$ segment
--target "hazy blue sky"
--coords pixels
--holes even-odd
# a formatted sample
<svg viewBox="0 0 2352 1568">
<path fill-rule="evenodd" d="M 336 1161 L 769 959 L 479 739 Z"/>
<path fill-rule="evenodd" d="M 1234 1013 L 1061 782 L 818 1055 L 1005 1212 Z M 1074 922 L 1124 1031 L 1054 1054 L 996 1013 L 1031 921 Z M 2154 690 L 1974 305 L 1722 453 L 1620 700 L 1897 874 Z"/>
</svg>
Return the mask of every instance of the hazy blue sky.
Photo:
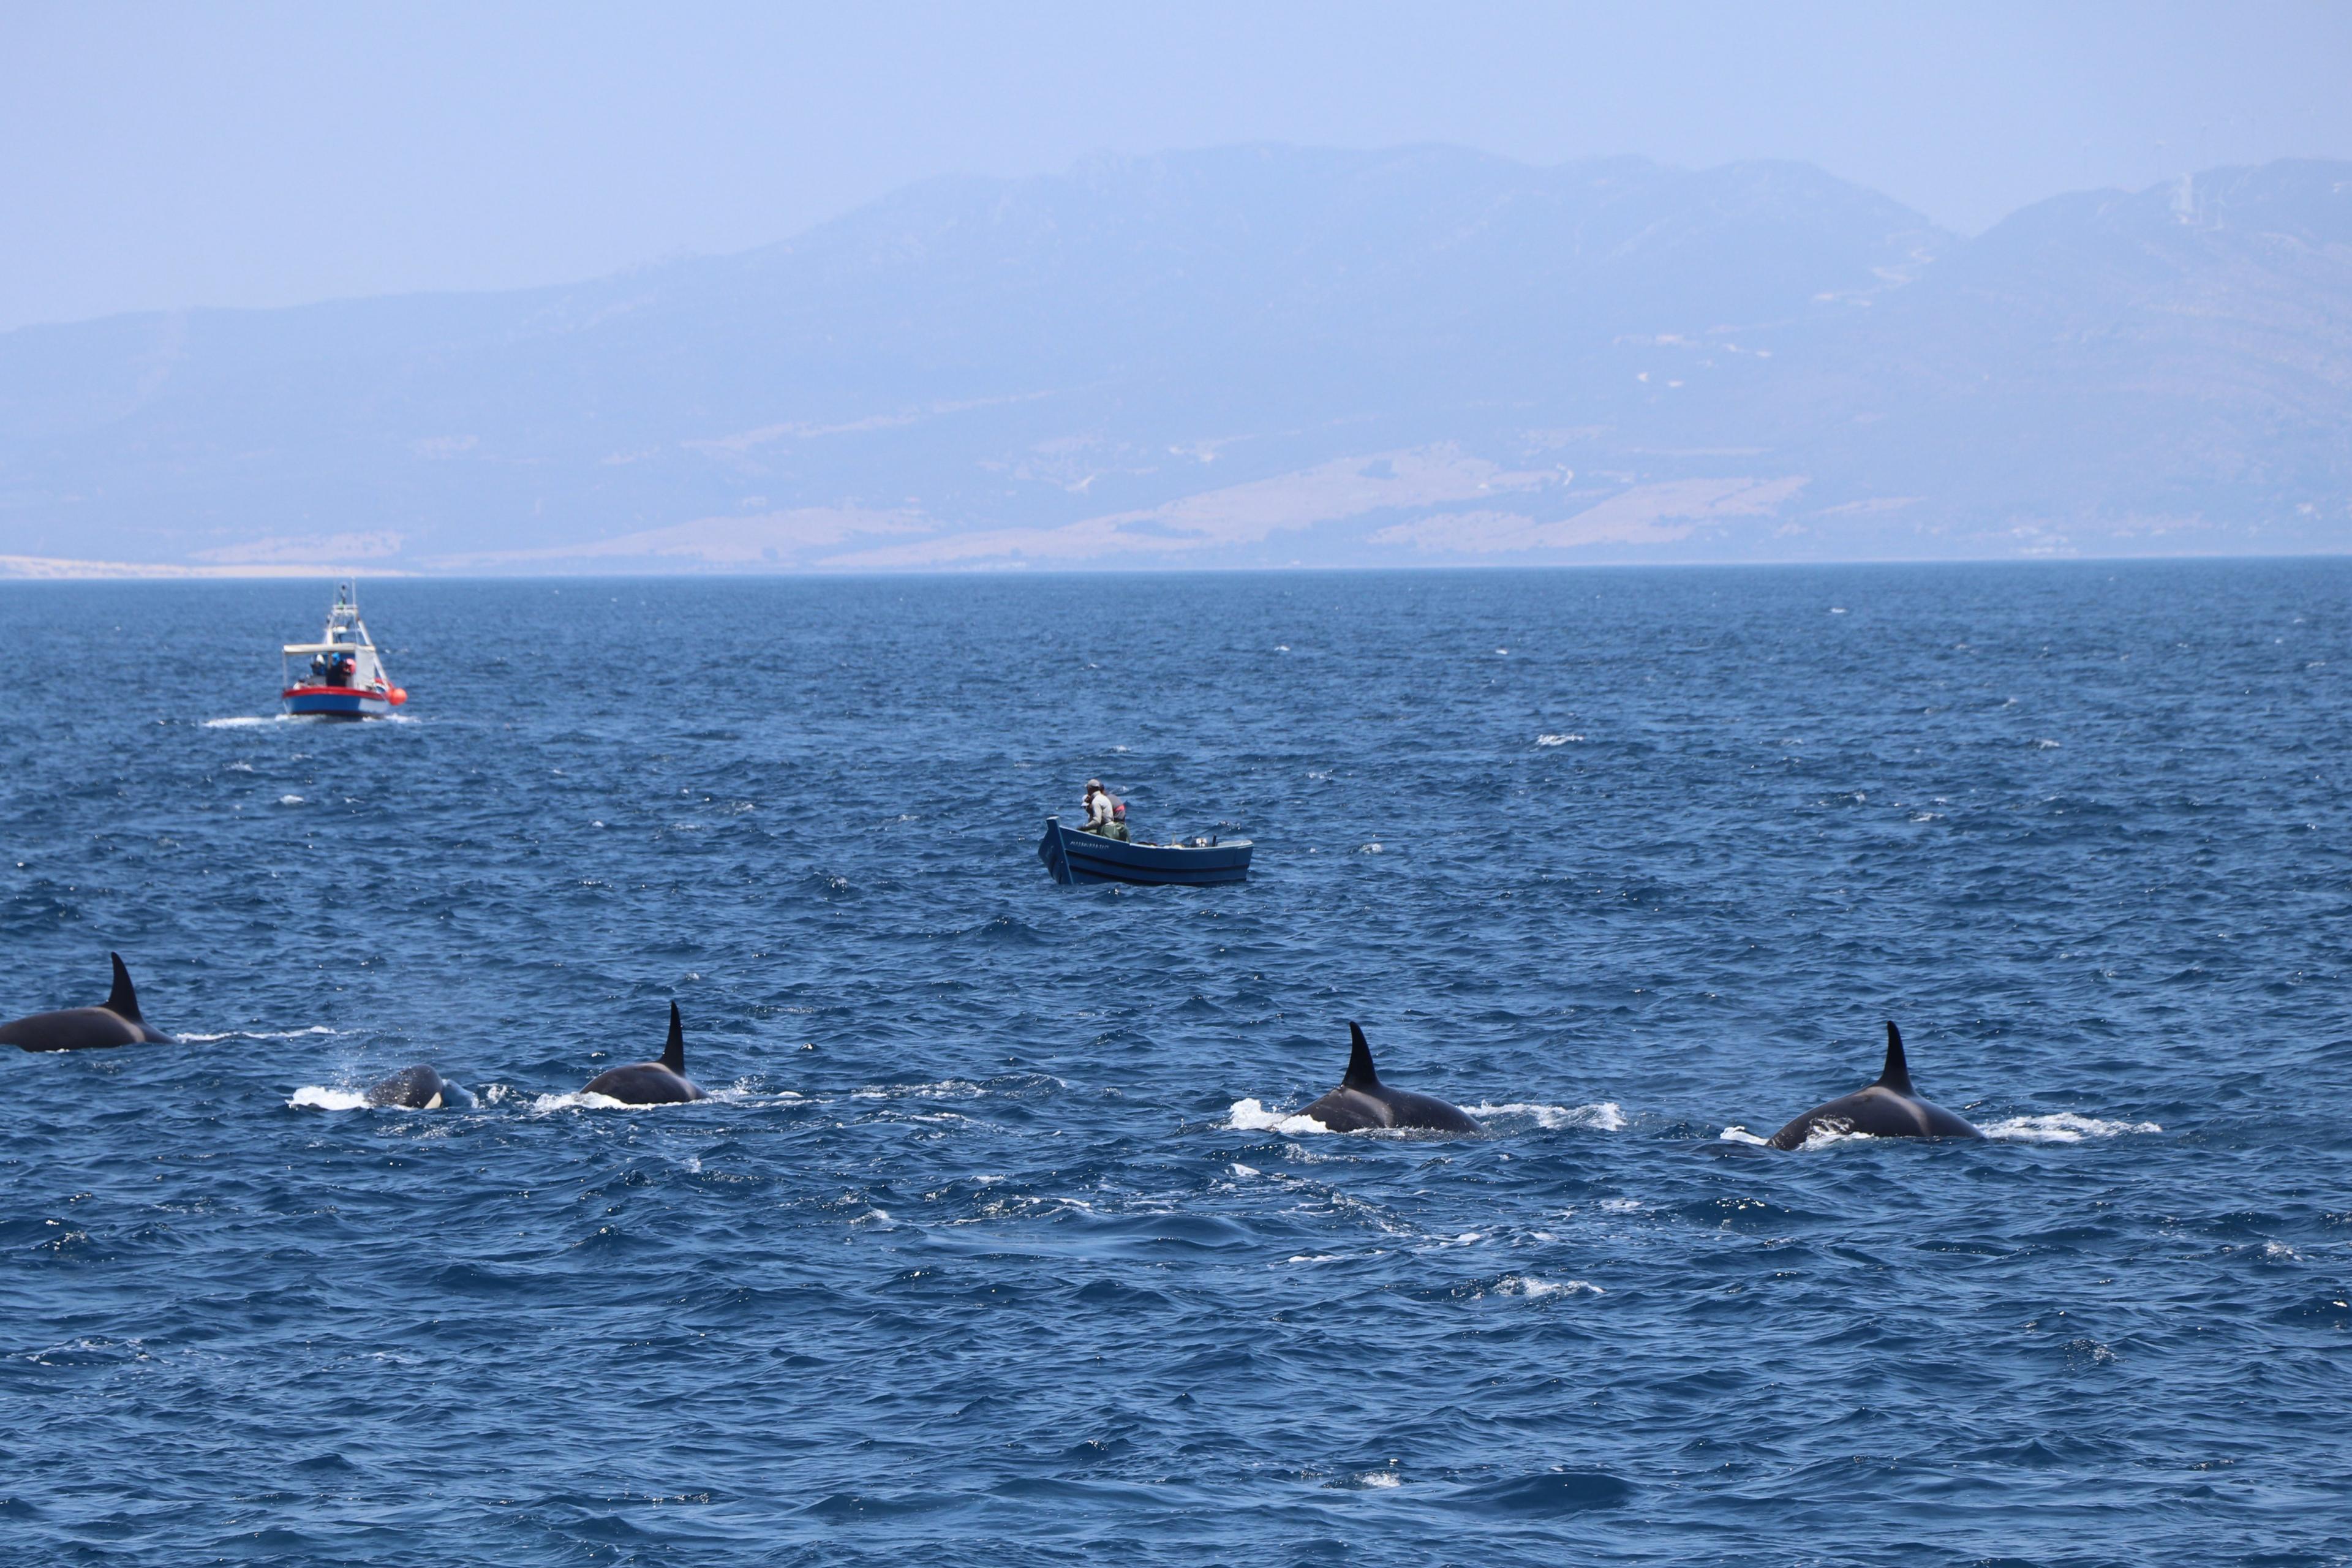
<svg viewBox="0 0 2352 1568">
<path fill-rule="evenodd" d="M 2352 5 L 54 5 L 0 0 L 0 328 L 158 306 L 280 303 L 392 290 L 520 285 L 585 277 L 671 253 L 740 249 L 780 238 L 911 179 L 950 172 L 1019 174 L 1058 170 L 1087 155 L 1267 140 L 1361 147 L 1442 140 L 1540 163 L 1632 152 L 1693 167 L 1756 156 L 1809 160 L 1973 232 L 2022 204 L 2070 188 L 2147 184 L 2185 169 L 2293 155 L 2352 156 Z"/>
</svg>

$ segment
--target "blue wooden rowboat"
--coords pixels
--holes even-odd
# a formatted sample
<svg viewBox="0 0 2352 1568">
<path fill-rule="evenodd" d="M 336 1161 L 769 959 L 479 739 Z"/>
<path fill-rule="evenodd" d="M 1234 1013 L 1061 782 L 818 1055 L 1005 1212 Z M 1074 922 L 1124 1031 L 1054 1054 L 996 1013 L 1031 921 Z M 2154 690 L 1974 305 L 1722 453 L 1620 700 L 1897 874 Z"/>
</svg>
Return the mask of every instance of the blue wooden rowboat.
<svg viewBox="0 0 2352 1568">
<path fill-rule="evenodd" d="M 1245 881 L 1253 847 L 1251 840 L 1239 839 L 1202 847 L 1160 846 L 1123 842 L 1061 825 L 1059 816 L 1049 816 L 1037 855 L 1058 882 L 1066 884 L 1111 881 L 1141 885 L 1229 883 Z"/>
</svg>

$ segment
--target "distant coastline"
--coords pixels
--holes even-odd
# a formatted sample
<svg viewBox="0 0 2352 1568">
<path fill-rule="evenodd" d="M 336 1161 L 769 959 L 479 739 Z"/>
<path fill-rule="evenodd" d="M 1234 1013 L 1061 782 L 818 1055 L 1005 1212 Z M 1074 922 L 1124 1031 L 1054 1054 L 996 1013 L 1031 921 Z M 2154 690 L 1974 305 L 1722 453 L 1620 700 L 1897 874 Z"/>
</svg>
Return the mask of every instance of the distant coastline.
<svg viewBox="0 0 2352 1568">
<path fill-rule="evenodd" d="M 410 296 L 268 310 L 164 312 L 0 333 L 0 554 L 16 575 L 273 575 L 349 561 L 371 574 L 1230 568 L 2314 553 L 2352 549 L 2352 451 L 2341 414 L 2352 374 L 2352 162 L 2291 160 L 2040 202 L 1972 238 L 1811 164 L 1759 161 L 1691 171 L 1630 157 L 1538 167 L 1463 150 L 1244 147 L 1097 163 L 1068 176 L 924 183 L 766 249 L 654 266 L 585 284 L 501 293 Z"/>
</svg>

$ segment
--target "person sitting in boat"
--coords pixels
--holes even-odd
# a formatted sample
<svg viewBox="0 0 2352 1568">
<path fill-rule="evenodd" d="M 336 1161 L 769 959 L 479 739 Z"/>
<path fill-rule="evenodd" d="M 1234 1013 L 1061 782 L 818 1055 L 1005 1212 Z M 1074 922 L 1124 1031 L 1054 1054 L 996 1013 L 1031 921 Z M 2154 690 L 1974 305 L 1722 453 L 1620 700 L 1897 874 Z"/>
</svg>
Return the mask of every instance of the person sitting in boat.
<svg viewBox="0 0 2352 1568">
<path fill-rule="evenodd" d="M 322 652 L 314 655 L 310 667 L 313 684 L 323 683 L 328 668 L 328 659 L 326 655 Z"/>
<path fill-rule="evenodd" d="M 1126 804 L 1108 793 L 1099 779 L 1090 779 L 1086 787 L 1085 803 L 1088 816 L 1083 826 L 1085 831 L 1124 842 L 1130 841 L 1130 833 L 1126 822 Z"/>
<path fill-rule="evenodd" d="M 333 657 L 327 673 L 327 685 L 340 688 L 350 686 L 352 682 L 355 668 L 355 660 L 352 655 L 343 654 Z"/>
</svg>

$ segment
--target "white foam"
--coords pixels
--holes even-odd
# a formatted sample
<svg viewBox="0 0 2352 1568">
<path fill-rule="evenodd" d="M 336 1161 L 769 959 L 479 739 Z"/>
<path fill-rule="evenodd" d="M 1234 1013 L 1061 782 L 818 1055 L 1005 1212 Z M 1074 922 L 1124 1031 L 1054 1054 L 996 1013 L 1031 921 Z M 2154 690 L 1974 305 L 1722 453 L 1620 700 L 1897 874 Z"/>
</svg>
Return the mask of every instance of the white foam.
<svg viewBox="0 0 2352 1568">
<path fill-rule="evenodd" d="M 278 803 L 282 805 L 295 805 L 305 804 L 304 797 L 298 795 L 289 794 L 280 796 Z"/>
<path fill-rule="evenodd" d="M 1818 1150 L 1842 1143 L 1870 1141 L 1870 1135 L 1853 1131 L 1850 1127 L 1830 1123 L 1817 1123 L 1799 1147 L 1800 1151 Z M 1748 1132 L 1743 1127 L 1733 1125 L 1726 1128 L 1719 1137 L 1719 1141 L 1753 1145 L 1769 1145 L 1771 1140 Z"/>
<path fill-rule="evenodd" d="M 1258 1170 L 1239 1163 L 1234 1163 L 1231 1167 L 1231 1173 L 1237 1179 L 1244 1179 L 1257 1176 L 1261 1173 Z"/>
<path fill-rule="evenodd" d="M 932 1083 L 888 1086 L 867 1086 L 852 1091 L 851 1098 L 855 1100 L 884 1100 L 902 1098 L 961 1099 L 978 1098 L 986 1092 L 981 1084 L 972 1081 L 950 1079 Z M 1062 1088 L 1061 1080 L 1054 1079 Z"/>
<path fill-rule="evenodd" d="M 1330 1133 L 1333 1130 L 1307 1116 L 1268 1111 L 1257 1099 L 1239 1100 L 1230 1107 L 1228 1127 L 1236 1131 L 1274 1131 L 1294 1135 Z"/>
<path fill-rule="evenodd" d="M 1554 747 L 1571 742 L 1582 742 L 1585 738 L 1581 733 L 1542 733 L 1536 736 L 1536 744 L 1540 747 Z"/>
<path fill-rule="evenodd" d="M 1363 1473 L 1356 1479 L 1362 1487 L 1370 1489 L 1391 1489 L 1401 1486 L 1401 1477 L 1390 1470 L 1377 1470 Z"/>
<path fill-rule="evenodd" d="M 543 1094 L 535 1098 L 531 1108 L 534 1113 L 544 1113 L 566 1110 L 644 1109 L 600 1093 L 593 1093 L 584 1090 L 563 1094 Z"/>
<path fill-rule="evenodd" d="M 262 1040 L 290 1040 L 310 1036 L 333 1036 L 341 1032 L 326 1026 L 312 1026 L 304 1028 L 276 1032 L 239 1030 L 218 1033 L 195 1033 L 183 1032 L 174 1037 L 182 1043 L 211 1043 L 231 1038 L 244 1038 Z"/>
<path fill-rule="evenodd" d="M 1494 1287 L 1496 1294 L 1538 1300 L 1559 1296 L 1598 1295 L 1606 1293 L 1604 1289 L 1590 1282 L 1579 1279 L 1549 1280 L 1526 1276 L 1512 1275 L 1505 1278 Z"/>
<path fill-rule="evenodd" d="M 2036 749 L 2061 749 L 2062 742 L 2053 739 L 2039 739 L 2034 742 Z"/>
<path fill-rule="evenodd" d="M 284 715 L 275 716 L 242 716 L 219 718 L 204 721 L 201 727 L 221 729 L 256 727 L 270 724 Z"/>
<path fill-rule="evenodd" d="M 349 1090 L 315 1086 L 304 1086 L 297 1090 L 288 1103 L 289 1108 L 331 1110 L 350 1110 L 365 1109 L 368 1103 L 363 1094 Z"/>
<path fill-rule="evenodd" d="M 669 1101 L 641 1105 L 584 1089 L 565 1094 L 541 1094 L 532 1100 L 531 1110 L 535 1114 L 571 1110 L 622 1110 L 634 1111 L 671 1109 L 689 1102 Z M 727 1104 L 744 1103 L 751 1098 L 731 1087 L 705 1092 L 705 1101 Z M 484 1097 L 494 1103 L 504 1098 L 503 1086 L 490 1086 Z"/>
<path fill-rule="evenodd" d="M 1523 1102 L 1483 1103 L 1465 1108 L 1470 1114 L 1484 1121 L 1505 1116 L 1531 1116 L 1547 1131 L 1572 1126 L 1608 1131 L 1621 1131 L 1629 1123 L 1617 1102 L 1603 1102 L 1568 1107 Z"/>
<path fill-rule="evenodd" d="M 1370 842 L 1360 847 L 1360 852 L 1367 854 L 1380 854 L 1384 852 L 1384 846 L 1378 842 Z"/>
<path fill-rule="evenodd" d="M 2018 1117 L 1986 1124 L 1980 1130 L 1990 1138 L 2014 1142 L 2074 1143 L 2087 1139 L 2162 1132 L 2161 1126 L 2153 1122 L 2129 1122 L 2085 1117 L 2069 1111 L 2051 1114 Z"/>
</svg>

